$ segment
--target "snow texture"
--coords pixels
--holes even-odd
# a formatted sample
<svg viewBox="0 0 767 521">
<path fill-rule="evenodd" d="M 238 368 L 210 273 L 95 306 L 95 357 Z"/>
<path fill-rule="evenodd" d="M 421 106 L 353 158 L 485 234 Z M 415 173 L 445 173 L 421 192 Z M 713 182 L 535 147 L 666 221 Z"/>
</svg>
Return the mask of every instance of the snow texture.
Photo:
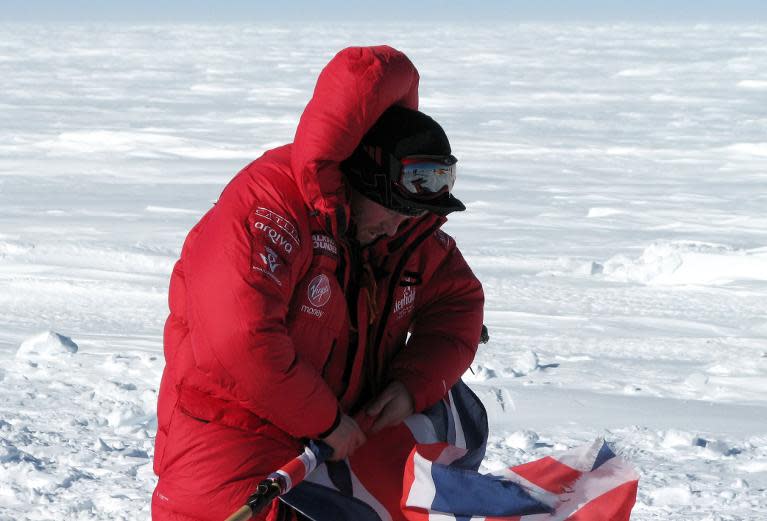
<svg viewBox="0 0 767 521">
<path fill-rule="evenodd" d="M 73 354 L 77 352 L 78 348 L 77 344 L 73 342 L 71 338 L 59 334 L 54 332 L 48 331 L 34 336 L 24 341 L 19 347 L 16 353 L 16 358 L 29 358 L 42 357 L 47 358 L 59 356 L 66 354 Z"/>
<path fill-rule="evenodd" d="M 642 475 L 633 520 L 720 521 L 767 519 L 767 146 L 767 27 L 760 25 L 570 25 L 302 25 L 197 25 L 0 25 L 0 363 L 0 520 L 52 519 L 117 520 L 149 519 L 156 398 L 164 361 L 161 342 L 169 275 L 188 229 L 208 210 L 234 172 L 269 148 L 290 141 L 320 69 L 341 47 L 386 42 L 405 51 L 421 71 L 421 107 L 444 125 L 460 165 L 456 192 L 469 208 L 446 225 L 484 285 L 490 342 L 482 346 L 466 378 L 490 411 L 491 439 L 482 471 L 493 471 L 605 436 Z"/>
</svg>

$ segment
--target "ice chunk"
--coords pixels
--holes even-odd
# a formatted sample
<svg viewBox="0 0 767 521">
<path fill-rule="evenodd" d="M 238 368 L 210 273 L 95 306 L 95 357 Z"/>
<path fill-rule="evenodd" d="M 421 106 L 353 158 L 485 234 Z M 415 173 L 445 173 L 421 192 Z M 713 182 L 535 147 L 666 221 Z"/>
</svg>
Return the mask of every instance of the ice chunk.
<svg viewBox="0 0 767 521">
<path fill-rule="evenodd" d="M 690 447 L 694 445 L 698 437 L 691 433 L 673 429 L 667 431 L 663 437 L 661 444 L 662 446 L 667 448 Z"/>
<path fill-rule="evenodd" d="M 633 260 L 621 255 L 614 256 L 604 263 L 604 274 L 607 279 L 624 282 L 634 282 L 651 285 L 723 285 L 733 281 L 754 280 L 767 280 L 767 255 L 760 250 L 737 250 L 724 245 L 692 241 L 659 241 L 645 248 L 639 259 Z"/>
<path fill-rule="evenodd" d="M 737 86 L 740 88 L 760 90 L 767 90 L 767 81 L 763 80 L 742 80 L 737 83 Z"/>
<path fill-rule="evenodd" d="M 47 331 L 26 339 L 20 346 L 16 353 L 16 357 L 20 359 L 39 357 L 44 358 L 53 358 L 64 355 L 72 355 L 78 351 L 78 346 L 71 338 L 52 331 Z"/>
<path fill-rule="evenodd" d="M 512 366 L 507 368 L 505 372 L 518 377 L 527 375 L 539 369 L 539 359 L 537 353 L 531 350 L 527 350 L 514 357 L 513 364 Z"/>
<path fill-rule="evenodd" d="M 650 492 L 652 499 L 652 504 L 655 506 L 664 506 L 677 507 L 680 505 L 689 505 L 692 500 L 692 492 L 689 485 L 684 484 L 677 486 L 661 487 Z"/>
<path fill-rule="evenodd" d="M 691 388 L 698 391 L 705 391 L 708 385 L 709 379 L 705 374 L 695 372 L 688 376 L 685 380 L 685 384 Z"/>
<path fill-rule="evenodd" d="M 527 430 L 512 432 L 505 440 L 506 445 L 510 447 L 522 450 L 529 450 L 534 448 L 539 439 L 539 435 L 536 432 Z"/>
<path fill-rule="evenodd" d="M 489 367 L 485 366 L 481 364 L 474 364 L 470 367 L 470 371 L 468 371 L 464 374 L 463 379 L 467 381 L 474 382 L 479 382 L 488 380 L 496 377 L 496 371 Z"/>
</svg>

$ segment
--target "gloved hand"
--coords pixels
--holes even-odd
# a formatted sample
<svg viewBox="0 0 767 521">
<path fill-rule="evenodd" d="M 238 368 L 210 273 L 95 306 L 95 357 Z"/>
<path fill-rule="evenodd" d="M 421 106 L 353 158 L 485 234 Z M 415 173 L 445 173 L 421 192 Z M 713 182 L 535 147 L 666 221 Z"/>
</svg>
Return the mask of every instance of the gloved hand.
<svg viewBox="0 0 767 521">
<path fill-rule="evenodd" d="M 342 460 L 349 456 L 360 446 L 365 443 L 366 439 L 365 435 L 353 418 L 342 414 L 339 424 L 332 432 L 322 440 L 335 451 L 329 461 L 337 461 Z"/>
<path fill-rule="evenodd" d="M 365 409 L 366 414 L 372 417 L 376 417 L 370 432 L 375 433 L 387 427 L 399 424 L 406 418 L 414 413 L 414 402 L 412 397 L 404 384 L 398 381 L 393 381 L 374 399 L 369 403 Z"/>
</svg>

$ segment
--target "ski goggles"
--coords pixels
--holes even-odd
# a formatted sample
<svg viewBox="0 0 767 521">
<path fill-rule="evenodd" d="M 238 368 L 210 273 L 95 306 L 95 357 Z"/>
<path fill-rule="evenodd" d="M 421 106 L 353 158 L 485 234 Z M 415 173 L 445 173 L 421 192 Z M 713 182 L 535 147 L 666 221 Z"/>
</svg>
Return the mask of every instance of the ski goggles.
<svg viewBox="0 0 767 521">
<path fill-rule="evenodd" d="M 452 155 L 418 155 L 409 156 L 399 159 L 390 156 L 390 175 L 391 189 L 389 207 L 400 213 L 410 216 L 420 216 L 429 211 L 440 215 L 446 215 L 454 211 L 465 211 L 465 206 L 450 193 L 456 180 L 456 167 L 457 159 Z"/>
<path fill-rule="evenodd" d="M 456 179 L 456 167 L 457 159 L 452 155 L 443 156 L 431 155 L 420 155 L 418 156 L 408 156 L 401 159 L 392 161 L 393 176 L 392 181 L 394 185 L 406 199 L 413 201 L 431 201 L 451 191 Z"/>
<path fill-rule="evenodd" d="M 406 156 L 400 159 L 389 153 L 382 158 L 382 150 L 378 147 L 359 146 L 350 157 L 340 165 L 347 179 L 360 193 L 387 208 L 412 217 L 422 216 L 429 212 L 444 216 L 452 212 L 465 210 L 465 206 L 450 193 L 456 179 L 456 167 L 457 159 L 451 155 L 418 155 Z"/>
<path fill-rule="evenodd" d="M 465 211 L 465 206 L 450 193 L 455 182 L 457 170 L 456 166 L 457 160 L 453 155 L 420 155 L 408 156 L 398 159 L 390 155 L 390 180 L 392 189 L 390 196 L 390 208 L 409 216 L 418 216 L 431 212 L 441 215 L 446 215 L 454 211 Z"/>
</svg>

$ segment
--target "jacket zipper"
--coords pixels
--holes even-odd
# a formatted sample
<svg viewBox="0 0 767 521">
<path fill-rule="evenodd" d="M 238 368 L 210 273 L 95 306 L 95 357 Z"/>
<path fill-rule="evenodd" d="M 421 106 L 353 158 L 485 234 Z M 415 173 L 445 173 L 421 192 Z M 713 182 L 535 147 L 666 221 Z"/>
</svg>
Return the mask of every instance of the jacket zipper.
<svg viewBox="0 0 767 521">
<path fill-rule="evenodd" d="M 380 320 L 374 343 L 369 351 L 371 355 L 375 355 L 381 343 L 389 318 L 394 299 L 394 293 L 405 265 L 409 259 L 410 254 L 436 230 L 441 226 L 442 222 L 437 222 L 414 240 L 405 250 L 393 272 L 387 294 L 387 299 L 383 308 L 383 312 L 380 316 Z M 374 382 L 375 374 L 368 375 L 372 384 Z M 374 364 L 367 364 L 369 370 L 372 372 Z"/>
</svg>

